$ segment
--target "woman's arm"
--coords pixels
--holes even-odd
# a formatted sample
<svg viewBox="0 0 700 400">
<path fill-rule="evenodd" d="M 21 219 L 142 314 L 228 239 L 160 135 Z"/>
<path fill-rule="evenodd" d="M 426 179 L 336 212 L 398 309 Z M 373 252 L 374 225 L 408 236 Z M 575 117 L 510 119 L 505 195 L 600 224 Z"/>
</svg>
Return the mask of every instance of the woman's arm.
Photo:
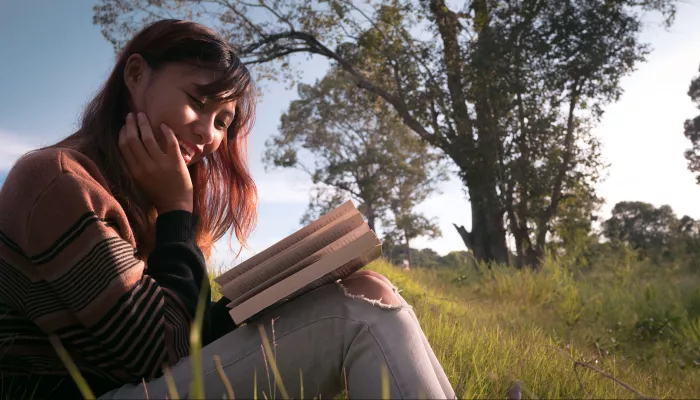
<svg viewBox="0 0 700 400">
<path fill-rule="evenodd" d="M 35 267 L 42 290 L 40 298 L 27 297 L 36 317 L 35 322 L 49 333 L 56 333 L 69 351 L 79 354 L 83 360 L 123 382 L 133 382 L 158 376 L 164 364 L 171 365 L 189 354 L 189 335 L 202 281 L 206 275 L 204 260 L 195 242 L 196 217 L 186 211 L 175 211 L 161 215 L 156 224 L 156 245 L 148 260 L 148 268 L 134 256 L 134 248 L 124 235 L 125 215 L 114 198 L 94 180 L 65 171 L 49 185 L 33 205 L 27 228 L 24 247 Z M 208 336 L 209 323 L 207 318 L 204 335 Z M 206 314 L 209 316 L 209 295 Z"/>
<path fill-rule="evenodd" d="M 230 309 L 227 306 L 231 301 L 223 296 L 221 299 L 211 305 L 211 308 L 209 322 L 210 327 L 209 336 L 207 343 L 214 341 L 232 331 L 236 328 L 232 318 L 229 313 Z"/>
<path fill-rule="evenodd" d="M 207 301 L 203 324 L 202 340 L 205 345 L 232 331 L 235 327 L 227 306 L 230 300 L 224 297 L 215 303 L 211 302 L 211 289 L 209 285 L 209 278 L 206 272 L 206 261 L 195 240 L 196 216 L 186 211 L 170 211 L 159 216 L 156 223 L 156 238 L 155 247 L 148 259 L 148 273 L 162 285 L 166 284 L 170 287 L 177 288 L 181 298 L 189 298 L 192 303 L 190 313 L 194 316 L 199 290 L 195 292 L 190 284 L 191 280 L 183 280 L 182 277 L 187 275 L 188 268 L 193 272 L 193 282 L 202 282 L 206 279 Z M 180 270 L 179 274 L 174 270 Z"/>
</svg>

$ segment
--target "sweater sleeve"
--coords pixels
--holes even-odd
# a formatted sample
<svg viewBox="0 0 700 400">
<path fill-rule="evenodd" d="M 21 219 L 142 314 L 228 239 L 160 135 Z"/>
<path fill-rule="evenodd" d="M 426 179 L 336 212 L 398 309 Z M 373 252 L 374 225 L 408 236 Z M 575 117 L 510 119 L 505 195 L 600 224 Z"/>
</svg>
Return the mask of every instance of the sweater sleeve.
<svg viewBox="0 0 700 400">
<path fill-rule="evenodd" d="M 229 314 L 228 304 L 230 300 L 224 297 L 215 303 L 211 303 L 211 290 L 209 278 L 206 274 L 206 262 L 202 253 L 196 243 L 195 231 L 198 217 L 188 212 L 179 210 L 169 212 L 159 216 L 156 222 L 156 238 L 155 247 L 149 257 L 148 264 L 148 274 L 152 277 L 162 286 L 166 286 L 173 289 L 188 304 L 191 315 L 195 315 L 199 292 L 202 288 L 207 291 L 204 317 L 202 329 L 202 345 L 206 345 L 237 328 Z M 188 269 L 192 271 L 193 280 L 184 278 L 188 276 Z M 192 282 L 206 285 L 195 287 Z M 174 271 L 180 269 L 180 274 Z"/>
<path fill-rule="evenodd" d="M 171 365 L 189 354 L 189 330 L 195 311 L 202 280 L 206 273 L 204 260 L 195 242 L 196 217 L 187 211 L 175 211 L 159 216 L 156 225 L 156 245 L 148 260 L 148 269 L 134 254 L 134 248 L 124 235 L 124 214 L 116 201 L 98 183 L 71 173 L 62 173 L 45 189 L 32 208 L 27 227 L 27 234 L 24 245 L 35 267 L 38 277 L 52 294 L 53 299 L 37 299 L 34 313 L 42 318 L 51 318 L 51 309 L 69 310 L 68 315 L 61 315 L 63 327 L 55 332 L 69 350 L 113 377 L 125 382 L 134 382 L 159 376 L 164 363 Z M 207 316 L 211 306 L 207 295 Z"/>
</svg>

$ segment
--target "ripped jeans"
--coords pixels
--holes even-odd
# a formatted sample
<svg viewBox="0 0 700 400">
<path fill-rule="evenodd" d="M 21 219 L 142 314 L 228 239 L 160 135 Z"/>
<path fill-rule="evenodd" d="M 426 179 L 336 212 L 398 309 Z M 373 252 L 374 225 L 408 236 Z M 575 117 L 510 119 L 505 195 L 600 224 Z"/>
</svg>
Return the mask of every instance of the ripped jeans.
<svg viewBox="0 0 700 400">
<path fill-rule="evenodd" d="M 260 325 L 264 327 L 286 395 L 291 398 L 314 397 L 330 399 L 341 393 L 343 398 L 379 399 L 384 397 L 417 399 L 456 398 L 454 391 L 420 327 L 412 308 L 394 287 L 394 291 L 402 304 L 391 306 L 348 293 L 340 283 L 333 283 L 314 290 L 267 312 L 256 321 L 242 326 L 204 347 L 201 352 L 204 384 L 207 398 L 220 398 L 228 392 L 213 358 L 218 356 L 235 398 L 283 398 L 279 386 L 276 386 L 273 369 L 263 347 Z M 161 377 L 144 385 L 125 385 L 106 394 L 100 398 L 134 399 L 139 398 L 161 399 L 169 397 L 165 379 Z M 183 398 L 190 398 L 191 362 L 189 358 L 184 358 L 170 369 L 179 395 Z"/>
</svg>

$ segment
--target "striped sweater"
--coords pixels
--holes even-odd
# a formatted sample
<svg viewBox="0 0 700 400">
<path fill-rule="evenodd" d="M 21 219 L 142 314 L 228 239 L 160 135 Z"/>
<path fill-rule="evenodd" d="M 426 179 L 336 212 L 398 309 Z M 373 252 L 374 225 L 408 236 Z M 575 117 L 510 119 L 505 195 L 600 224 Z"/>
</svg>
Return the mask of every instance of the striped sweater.
<svg viewBox="0 0 700 400">
<path fill-rule="evenodd" d="M 135 256 L 136 244 L 124 210 L 110 193 L 107 183 L 94 162 L 83 154 L 67 149 L 45 149 L 25 155 L 13 167 L 0 191 L 0 392 L 1 398 L 21 398 L 34 391 L 34 398 L 69 398 L 79 396 L 75 386 L 49 340 L 49 334 L 57 336 L 97 395 L 126 383 L 134 383 L 160 376 L 163 364 L 171 365 L 188 355 L 190 324 L 193 318 L 201 285 L 206 273 L 205 261 L 195 241 L 196 215 L 185 211 L 173 211 L 160 215 L 156 222 L 155 247 L 145 263 Z M 203 336 L 206 344 L 233 327 L 223 300 L 215 304 L 207 303 Z M 217 321 L 212 332 L 212 319 Z"/>
</svg>

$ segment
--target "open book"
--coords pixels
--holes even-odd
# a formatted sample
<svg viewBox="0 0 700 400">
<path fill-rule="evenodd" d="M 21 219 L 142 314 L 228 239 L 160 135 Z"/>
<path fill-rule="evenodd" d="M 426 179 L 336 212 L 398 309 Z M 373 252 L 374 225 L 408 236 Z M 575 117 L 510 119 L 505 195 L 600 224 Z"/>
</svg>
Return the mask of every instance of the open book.
<svg viewBox="0 0 700 400">
<path fill-rule="evenodd" d="M 285 301 L 319 287 L 346 277 L 360 269 L 381 255 L 381 242 L 376 235 L 369 227 L 350 199 L 298 231 L 290 235 L 214 279 L 220 285 L 219 292 L 231 301 L 228 305 L 233 322 L 239 325 L 264 311 Z"/>
</svg>

